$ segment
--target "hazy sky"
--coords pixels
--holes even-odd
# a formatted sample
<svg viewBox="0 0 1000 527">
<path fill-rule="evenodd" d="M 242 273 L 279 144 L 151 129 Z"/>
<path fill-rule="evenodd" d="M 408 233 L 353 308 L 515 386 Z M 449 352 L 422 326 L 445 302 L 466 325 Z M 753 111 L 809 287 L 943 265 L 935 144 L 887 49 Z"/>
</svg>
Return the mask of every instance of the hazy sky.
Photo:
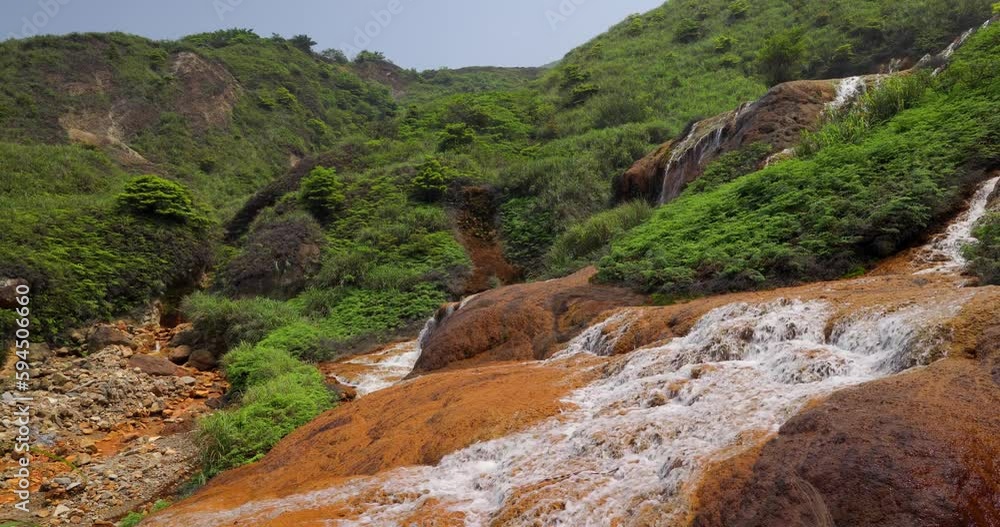
<svg viewBox="0 0 1000 527">
<path fill-rule="evenodd" d="M 263 36 L 307 34 L 319 43 L 316 49 L 336 48 L 381 50 L 398 65 L 420 69 L 477 65 L 538 66 L 557 60 L 574 47 L 597 35 L 632 13 L 647 11 L 662 4 L 663 0 L 181 0 L 0 0 L 0 40 L 40 33 L 53 33 L 122 31 L 159 39 L 173 39 L 190 34 L 234 27 L 251 28 Z"/>
</svg>

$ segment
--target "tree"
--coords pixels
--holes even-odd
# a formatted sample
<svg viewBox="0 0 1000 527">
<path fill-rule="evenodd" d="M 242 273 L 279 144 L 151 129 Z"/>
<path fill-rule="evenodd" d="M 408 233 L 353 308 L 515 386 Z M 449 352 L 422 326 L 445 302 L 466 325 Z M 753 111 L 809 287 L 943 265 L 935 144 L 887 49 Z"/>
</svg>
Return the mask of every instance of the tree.
<svg viewBox="0 0 1000 527">
<path fill-rule="evenodd" d="M 338 177 L 334 168 L 326 168 L 318 165 L 303 179 L 300 188 L 299 198 L 303 205 L 318 219 L 327 220 L 342 207 L 346 199 L 344 192 L 344 184 Z"/>
<path fill-rule="evenodd" d="M 762 47 L 758 52 L 757 57 L 758 69 L 771 86 L 797 78 L 803 68 L 801 62 L 805 52 L 805 47 L 802 29 L 796 29 L 778 33 L 766 39 Z"/>
<path fill-rule="evenodd" d="M 347 64 L 349 60 L 345 53 L 338 49 L 330 48 L 332 49 L 327 49 L 320 52 L 320 57 L 329 62 L 337 64 Z"/>
<path fill-rule="evenodd" d="M 385 62 L 387 57 L 381 52 L 366 50 L 361 50 L 356 56 L 354 60 L 355 64 L 362 64 L 366 62 Z"/>
<path fill-rule="evenodd" d="M 175 182 L 153 175 L 145 175 L 134 179 L 127 184 L 123 190 L 117 197 L 119 209 L 135 214 L 164 218 L 183 222 L 196 219 L 197 216 L 190 193 L 186 188 Z"/>
<path fill-rule="evenodd" d="M 307 35 L 301 34 L 292 37 L 287 41 L 297 48 L 308 54 L 312 54 L 312 47 L 318 44 Z"/>
</svg>

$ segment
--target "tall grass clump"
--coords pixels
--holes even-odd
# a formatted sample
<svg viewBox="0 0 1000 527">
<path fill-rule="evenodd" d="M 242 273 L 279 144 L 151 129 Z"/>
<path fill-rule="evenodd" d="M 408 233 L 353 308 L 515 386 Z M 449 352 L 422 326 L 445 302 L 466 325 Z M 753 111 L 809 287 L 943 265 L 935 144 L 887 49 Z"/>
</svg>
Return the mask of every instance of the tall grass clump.
<svg viewBox="0 0 1000 527">
<path fill-rule="evenodd" d="M 613 209 L 596 214 L 583 222 L 570 228 L 556 239 L 546 257 L 546 264 L 553 274 L 566 273 L 588 264 L 596 262 L 607 250 L 611 242 L 648 219 L 653 214 L 653 207 L 645 201 L 637 200 L 619 206 Z"/>
<path fill-rule="evenodd" d="M 239 407 L 217 412 L 198 421 L 198 434 L 202 452 L 203 469 L 209 477 L 222 471 L 255 461 L 264 455 L 279 441 L 288 434 L 333 406 L 335 397 L 325 384 L 322 374 L 315 368 L 300 361 L 286 351 L 263 345 L 253 346 L 244 344 L 229 353 L 224 360 L 225 370 L 235 393 L 239 394 Z"/>
</svg>

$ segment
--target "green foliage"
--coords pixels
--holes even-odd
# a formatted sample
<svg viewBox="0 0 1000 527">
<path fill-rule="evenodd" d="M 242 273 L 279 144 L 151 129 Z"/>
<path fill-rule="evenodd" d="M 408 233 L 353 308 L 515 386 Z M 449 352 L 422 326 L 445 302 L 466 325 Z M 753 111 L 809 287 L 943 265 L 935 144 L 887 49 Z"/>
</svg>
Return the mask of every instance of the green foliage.
<svg viewBox="0 0 1000 527">
<path fill-rule="evenodd" d="M 429 158 L 417 168 L 417 172 L 412 181 L 413 186 L 417 196 L 421 201 L 430 202 L 434 202 L 442 198 L 448 187 L 449 182 L 455 177 L 452 171 L 444 167 L 438 159 L 434 158 Z"/>
<path fill-rule="evenodd" d="M 119 209 L 115 196 L 122 193 L 129 178 L 99 153 L 72 146 L 15 145 L 0 142 L 0 169 L 5 175 L 0 186 L 0 221 L 4 234 L 0 238 L 0 275 L 25 278 L 33 289 L 35 335 L 55 341 L 65 329 L 128 312 L 145 304 L 152 297 L 192 283 L 209 262 L 212 236 L 203 222 L 165 221 L 158 216 L 126 214 Z"/>
<path fill-rule="evenodd" d="M 464 122 L 447 124 L 440 136 L 438 146 L 438 150 L 442 152 L 454 150 L 473 144 L 476 138 L 475 133 L 471 127 Z"/>
<path fill-rule="evenodd" d="M 960 205 L 963 186 L 980 168 L 994 165 L 1000 157 L 994 138 L 1000 119 L 995 94 L 1000 85 L 996 76 L 971 85 L 962 80 L 962 64 L 977 63 L 984 57 L 995 56 L 1000 46 L 1000 28 L 981 32 L 955 55 L 956 73 L 945 73 L 939 86 L 928 89 L 918 100 L 873 94 L 870 101 L 885 108 L 862 110 L 884 118 L 892 109 L 907 108 L 880 124 L 874 124 L 849 140 L 827 142 L 814 154 L 785 162 L 701 192 L 689 188 L 681 198 L 659 209 L 652 219 L 615 243 L 609 256 L 601 262 L 601 275 L 604 279 L 621 280 L 652 291 L 675 295 L 761 287 L 799 281 L 839 277 L 906 246 Z M 916 94 L 910 88 L 888 85 L 889 93 Z M 922 82 L 914 79 L 899 82 Z"/>
<path fill-rule="evenodd" d="M 563 274 L 574 271 L 586 265 L 594 263 L 604 255 L 611 243 L 621 237 L 624 233 L 646 221 L 653 214 L 653 209 L 646 201 L 633 201 L 610 210 L 596 214 L 582 223 L 572 227 L 558 237 L 554 242 L 546 257 L 546 267 L 556 274 Z"/>
<path fill-rule="evenodd" d="M 798 78 L 803 68 L 803 60 L 806 50 L 802 30 L 786 30 L 778 33 L 767 39 L 757 53 L 757 61 L 758 69 L 770 86 Z"/>
<path fill-rule="evenodd" d="M 976 226 L 973 232 L 976 241 L 964 248 L 964 255 L 968 261 L 967 270 L 978 277 L 983 285 L 1000 285 L 1000 213 L 994 212 L 984 217 Z"/>
<path fill-rule="evenodd" d="M 117 527 L 134 527 L 138 525 L 146 516 L 142 513 L 133 511 L 120 520 Z"/>
<path fill-rule="evenodd" d="M 833 116 L 833 121 L 818 131 L 804 133 L 798 149 L 799 155 L 810 155 L 827 146 L 854 142 L 860 139 L 874 127 L 884 123 L 900 112 L 917 104 L 930 86 L 931 78 L 927 72 L 918 72 L 908 75 L 891 77 L 883 81 L 875 88 L 867 91 L 862 95 L 840 115 Z"/>
<path fill-rule="evenodd" d="M 552 211 L 545 209 L 541 204 L 540 200 L 533 198 L 516 198 L 507 202 L 501 207 L 502 229 L 505 256 L 510 260 L 527 269 L 537 268 L 537 264 L 554 239 L 555 226 Z"/>
<path fill-rule="evenodd" d="M 298 317 L 296 310 L 286 303 L 264 298 L 252 298 L 240 300 L 232 300 L 216 295 L 204 293 L 195 293 L 185 299 L 182 309 L 186 316 L 193 324 L 202 341 L 220 354 L 242 343 L 255 343 L 264 339 L 271 331 L 295 321 Z"/>
<path fill-rule="evenodd" d="M 317 219 L 325 220 L 340 211 L 345 201 L 344 186 L 334 168 L 316 167 L 302 180 L 299 198 L 303 204 Z"/>
<path fill-rule="evenodd" d="M 386 57 L 382 52 L 366 50 L 361 50 L 356 56 L 354 60 L 355 64 L 362 64 L 368 62 L 386 62 Z"/>
<path fill-rule="evenodd" d="M 743 18 L 747 15 L 750 10 L 750 5 L 749 0 L 733 0 L 727 7 L 728 18 L 732 20 Z"/>
<path fill-rule="evenodd" d="M 324 383 L 322 374 L 317 370 L 300 362 L 284 351 L 262 346 L 243 345 L 225 358 L 227 376 L 232 376 L 241 395 L 239 408 L 220 411 L 200 420 L 198 424 L 199 443 L 201 447 L 204 470 L 208 476 L 255 461 L 264 455 L 279 441 L 296 428 L 303 425 L 333 405 L 335 399 Z"/>
<path fill-rule="evenodd" d="M 685 18 L 680 21 L 674 37 L 675 41 L 683 43 L 689 43 L 697 40 L 703 36 L 705 30 L 701 21 L 694 18 Z"/>
<path fill-rule="evenodd" d="M 712 189 L 755 171 L 771 152 L 771 146 L 765 143 L 754 143 L 743 148 L 723 154 L 713 161 L 706 167 L 702 176 L 690 183 L 687 188 L 688 192 L 694 193 L 703 192 Z"/>
<path fill-rule="evenodd" d="M 178 183 L 152 175 L 145 175 L 134 179 L 127 183 L 124 189 L 116 198 L 119 206 L 125 211 L 137 214 L 182 221 L 195 220 L 197 216 L 189 190 Z"/>
<path fill-rule="evenodd" d="M 318 44 L 308 36 L 309 35 L 302 34 L 296 35 L 287 40 L 288 42 L 305 53 L 312 53 L 312 47 Z"/>
<path fill-rule="evenodd" d="M 713 45 L 716 51 L 722 53 L 729 51 L 733 46 L 734 42 L 731 36 L 725 35 L 720 35 L 713 40 Z"/>
</svg>

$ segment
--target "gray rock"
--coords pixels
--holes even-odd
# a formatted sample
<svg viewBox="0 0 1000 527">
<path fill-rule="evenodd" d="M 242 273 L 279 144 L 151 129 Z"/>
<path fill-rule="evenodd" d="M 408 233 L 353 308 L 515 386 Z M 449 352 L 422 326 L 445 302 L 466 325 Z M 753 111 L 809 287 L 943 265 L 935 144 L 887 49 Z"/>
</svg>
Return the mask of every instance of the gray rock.
<svg viewBox="0 0 1000 527">
<path fill-rule="evenodd" d="M 91 333 L 87 340 L 89 353 L 94 353 L 112 345 L 132 346 L 132 337 L 128 334 L 110 325 L 98 325 Z"/>
<path fill-rule="evenodd" d="M 182 385 L 188 386 L 193 385 L 197 383 L 197 379 L 193 377 L 188 376 L 184 376 L 177 380 Z"/>
<path fill-rule="evenodd" d="M 21 306 L 17 301 L 18 295 L 16 290 L 19 285 L 28 285 L 27 280 L 16 278 L 0 278 L 0 308 L 5 309 L 11 309 Z"/>
</svg>

